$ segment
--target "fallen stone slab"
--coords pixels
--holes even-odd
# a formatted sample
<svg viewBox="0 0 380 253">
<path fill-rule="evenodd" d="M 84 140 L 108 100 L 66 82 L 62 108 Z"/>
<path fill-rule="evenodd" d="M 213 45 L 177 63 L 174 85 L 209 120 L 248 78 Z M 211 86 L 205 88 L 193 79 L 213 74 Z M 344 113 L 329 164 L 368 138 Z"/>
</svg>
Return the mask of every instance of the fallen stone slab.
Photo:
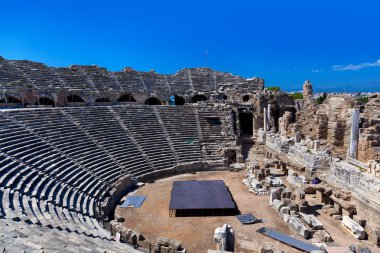
<svg viewBox="0 0 380 253">
<path fill-rule="evenodd" d="M 292 229 L 300 235 L 306 239 L 310 237 L 310 232 L 306 226 L 302 223 L 301 219 L 300 219 L 296 217 L 290 217 L 289 219 L 289 223 Z"/>
<path fill-rule="evenodd" d="M 321 230 L 323 229 L 323 225 L 314 215 L 310 215 L 300 212 L 299 214 L 304 223 L 305 223 L 310 227 L 315 230 Z"/>
<path fill-rule="evenodd" d="M 313 235 L 313 238 L 318 242 L 331 242 L 332 240 L 332 239 L 329 233 L 325 230 L 320 230 L 316 231 Z"/>
<path fill-rule="evenodd" d="M 274 209 L 278 212 L 280 211 L 281 207 L 285 206 L 283 205 L 285 204 L 281 201 L 277 199 L 275 199 L 274 201 L 273 199 L 272 205 Z"/>
<path fill-rule="evenodd" d="M 365 233 L 364 228 L 354 221 L 348 216 L 343 216 L 342 221 L 342 225 L 351 231 L 352 234 L 355 238 L 360 239 L 364 239 L 366 234 Z"/>
</svg>

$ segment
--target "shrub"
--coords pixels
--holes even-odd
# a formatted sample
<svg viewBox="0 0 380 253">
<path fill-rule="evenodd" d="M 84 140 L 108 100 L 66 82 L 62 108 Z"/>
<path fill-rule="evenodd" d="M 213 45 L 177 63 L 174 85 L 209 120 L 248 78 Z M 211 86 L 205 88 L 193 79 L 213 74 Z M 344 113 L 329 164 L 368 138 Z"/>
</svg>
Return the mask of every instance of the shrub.
<svg viewBox="0 0 380 253">
<path fill-rule="evenodd" d="M 294 99 L 303 99 L 303 94 L 301 93 L 293 93 L 288 95 Z"/>
<path fill-rule="evenodd" d="M 327 95 L 324 91 L 323 94 L 318 97 L 316 101 L 318 104 L 321 104 L 326 100 L 327 96 Z"/>
<path fill-rule="evenodd" d="M 271 86 L 266 88 L 269 90 L 274 91 L 280 91 L 281 88 L 278 86 Z"/>
</svg>

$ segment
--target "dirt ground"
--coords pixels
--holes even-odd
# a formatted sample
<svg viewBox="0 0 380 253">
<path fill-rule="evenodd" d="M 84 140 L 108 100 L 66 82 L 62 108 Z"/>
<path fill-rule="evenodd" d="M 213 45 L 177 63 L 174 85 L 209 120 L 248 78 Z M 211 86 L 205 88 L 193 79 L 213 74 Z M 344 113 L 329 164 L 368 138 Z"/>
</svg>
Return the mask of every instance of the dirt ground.
<svg viewBox="0 0 380 253">
<path fill-rule="evenodd" d="M 183 246 L 190 252 L 207 252 L 208 249 L 215 249 L 215 244 L 213 240 L 214 232 L 215 228 L 227 224 L 231 225 L 235 233 L 235 252 L 257 252 L 261 245 L 272 245 L 287 252 L 300 252 L 272 239 L 257 233 L 256 231 L 261 225 L 292 236 L 298 239 L 305 240 L 292 231 L 289 227 L 278 215 L 275 211 L 269 204 L 269 196 L 256 196 L 249 192 L 241 181 L 245 177 L 246 171 L 244 170 L 239 172 L 219 171 L 179 175 L 155 181 L 153 184 L 147 184 L 138 190 L 137 195 L 146 195 L 147 197 L 141 208 L 118 208 L 117 211 L 120 212 L 125 219 L 125 226 L 134 230 L 141 232 L 149 242 L 155 243 L 158 237 L 162 236 L 181 241 Z M 224 180 L 238 206 L 241 213 L 252 213 L 257 217 L 263 219 L 263 223 L 247 225 L 241 225 L 235 216 L 213 217 L 169 217 L 169 205 L 172 182 L 176 180 Z"/>
</svg>

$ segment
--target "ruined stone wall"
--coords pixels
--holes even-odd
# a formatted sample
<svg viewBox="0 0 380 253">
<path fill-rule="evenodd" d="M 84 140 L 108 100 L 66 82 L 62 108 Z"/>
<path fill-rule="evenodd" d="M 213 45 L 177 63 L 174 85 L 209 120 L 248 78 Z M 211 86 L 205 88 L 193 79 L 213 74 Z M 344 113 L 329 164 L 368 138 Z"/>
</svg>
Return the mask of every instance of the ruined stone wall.
<svg viewBox="0 0 380 253">
<path fill-rule="evenodd" d="M 380 93 L 375 94 L 369 98 L 369 102 L 365 105 L 363 111 L 360 116 L 361 116 L 359 140 L 358 149 L 358 159 L 363 161 L 374 160 L 380 162 Z"/>
<path fill-rule="evenodd" d="M 321 143 L 329 148 L 332 153 L 340 157 L 345 157 L 349 145 L 351 126 L 351 115 L 352 109 L 356 107 L 357 102 L 353 98 L 346 96 L 347 97 L 339 96 L 328 96 L 326 100 L 319 106 L 313 99 L 308 97 L 304 102 L 303 110 L 297 112 L 297 122 L 304 137 L 308 136 L 314 139 L 318 139 L 322 141 Z"/>
<path fill-rule="evenodd" d="M 174 74 L 158 74 L 154 70 L 147 72 L 140 72 L 128 67 L 119 72 L 110 71 L 98 66 L 85 66 L 73 65 L 67 68 L 57 68 L 49 67 L 41 63 L 29 61 L 7 60 L 0 58 L 0 89 L 3 95 L 8 94 L 15 94 L 25 100 L 25 104 L 32 105 L 38 104 L 38 97 L 45 96 L 54 98 L 57 106 L 64 106 L 67 102 L 61 97 L 57 97 L 57 93 L 73 94 L 78 95 L 84 99 L 86 104 L 92 105 L 97 98 L 108 98 L 112 103 L 116 103 L 118 98 L 125 94 L 131 94 L 138 103 L 144 103 L 147 98 L 154 97 L 165 103 L 171 95 L 177 95 L 182 97 L 189 103 L 195 95 L 204 95 L 209 101 L 212 96 L 226 98 L 232 101 L 242 99 L 242 94 L 251 94 L 258 91 L 262 91 L 264 86 L 264 80 L 256 77 L 248 79 L 223 72 L 219 72 L 209 68 L 185 68 Z"/>
</svg>

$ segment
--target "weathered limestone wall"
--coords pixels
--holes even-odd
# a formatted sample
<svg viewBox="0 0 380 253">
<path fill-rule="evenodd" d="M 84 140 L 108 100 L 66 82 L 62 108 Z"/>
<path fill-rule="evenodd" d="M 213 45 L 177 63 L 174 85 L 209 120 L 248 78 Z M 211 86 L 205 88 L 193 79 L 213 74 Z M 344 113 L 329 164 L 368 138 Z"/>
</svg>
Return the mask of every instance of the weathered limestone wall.
<svg viewBox="0 0 380 253">
<path fill-rule="evenodd" d="M 369 101 L 364 107 L 363 113 L 361 114 L 360 131 L 359 135 L 358 152 L 358 159 L 363 161 L 374 160 L 380 162 L 380 93 L 375 94 L 369 98 Z"/>
</svg>

